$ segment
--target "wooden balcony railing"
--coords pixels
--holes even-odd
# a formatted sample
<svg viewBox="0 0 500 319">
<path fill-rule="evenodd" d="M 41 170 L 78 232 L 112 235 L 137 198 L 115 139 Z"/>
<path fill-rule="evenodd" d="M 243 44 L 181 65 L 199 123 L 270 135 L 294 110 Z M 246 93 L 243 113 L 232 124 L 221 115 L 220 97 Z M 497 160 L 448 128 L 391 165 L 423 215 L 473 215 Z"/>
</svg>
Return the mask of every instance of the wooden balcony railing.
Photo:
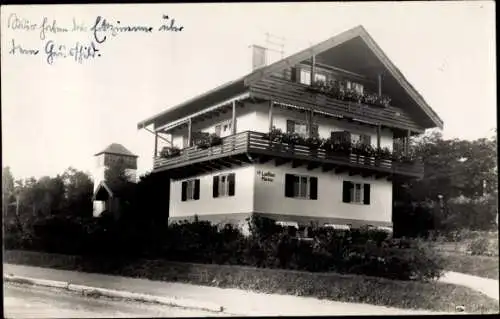
<svg viewBox="0 0 500 319">
<path fill-rule="evenodd" d="M 341 115 L 346 117 L 357 118 L 391 127 L 405 130 L 410 129 L 416 132 L 423 132 L 423 128 L 415 122 L 409 114 L 402 109 L 393 106 L 379 107 L 366 105 L 355 102 L 342 101 L 330 96 L 323 94 L 311 92 L 309 86 L 303 84 L 290 81 L 275 76 L 271 76 L 253 84 L 250 89 L 252 96 L 307 108 L 311 108 L 317 111 Z"/>
<path fill-rule="evenodd" d="M 336 155 L 328 154 L 322 149 L 313 150 L 306 146 L 298 145 L 289 145 L 285 143 L 277 142 L 273 142 L 266 138 L 264 133 L 248 131 L 223 138 L 221 145 L 211 147 L 207 149 L 201 149 L 196 146 L 183 149 L 178 156 L 170 158 L 163 158 L 157 157 L 154 161 L 154 168 L 167 167 L 177 167 L 238 154 L 246 153 L 299 160 L 307 162 L 313 161 L 325 164 L 330 164 L 362 169 L 371 169 L 392 174 L 405 175 L 419 177 L 423 175 L 423 164 L 418 162 L 414 163 L 406 163 L 389 160 L 377 159 L 373 157 L 366 157 L 354 154 L 344 155 Z"/>
<path fill-rule="evenodd" d="M 181 150 L 180 155 L 170 158 L 155 157 L 154 162 L 154 169 L 163 166 L 178 166 L 179 164 L 188 163 L 194 161 L 198 161 L 209 160 L 232 154 L 243 153 L 247 151 L 248 147 L 248 132 L 244 132 L 222 138 L 222 145 L 209 147 L 208 149 L 203 149 L 197 146 L 192 146 Z"/>
</svg>

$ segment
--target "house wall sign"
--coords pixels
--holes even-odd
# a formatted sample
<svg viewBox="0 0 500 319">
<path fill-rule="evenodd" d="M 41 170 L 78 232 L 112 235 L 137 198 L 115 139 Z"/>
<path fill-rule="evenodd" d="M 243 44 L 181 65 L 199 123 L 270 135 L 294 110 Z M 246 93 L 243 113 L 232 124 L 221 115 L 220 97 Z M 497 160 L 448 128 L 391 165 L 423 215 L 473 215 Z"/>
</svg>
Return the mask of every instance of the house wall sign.
<svg viewBox="0 0 500 319">
<path fill-rule="evenodd" d="M 257 175 L 260 176 L 261 180 L 264 181 L 273 182 L 275 177 L 275 174 L 269 171 L 267 171 L 265 172 L 261 170 L 257 170 Z"/>
</svg>

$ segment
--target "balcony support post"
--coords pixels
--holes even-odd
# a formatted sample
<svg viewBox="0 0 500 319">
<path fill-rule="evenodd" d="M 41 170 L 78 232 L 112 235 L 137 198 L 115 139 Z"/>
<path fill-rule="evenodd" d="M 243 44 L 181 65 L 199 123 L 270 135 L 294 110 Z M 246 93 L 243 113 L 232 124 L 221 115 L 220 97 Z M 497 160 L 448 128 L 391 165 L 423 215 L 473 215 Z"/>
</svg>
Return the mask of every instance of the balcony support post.
<svg viewBox="0 0 500 319">
<path fill-rule="evenodd" d="M 158 156 L 158 132 L 155 132 L 155 139 L 154 154 L 154 158 Z"/>
<path fill-rule="evenodd" d="M 273 111 L 274 103 L 271 99 L 269 102 L 269 132 L 271 132 L 273 127 Z"/>
<path fill-rule="evenodd" d="M 378 94 L 379 96 L 382 95 L 382 74 L 379 73 L 378 76 Z"/>
<path fill-rule="evenodd" d="M 310 83 L 311 85 L 314 84 L 315 74 L 315 55 L 313 55 L 311 59 L 311 70 L 310 74 L 311 78 L 310 79 Z"/>
<path fill-rule="evenodd" d="M 191 147 L 192 145 L 192 118 L 189 118 L 188 121 L 188 147 Z"/>
<path fill-rule="evenodd" d="M 405 156 L 407 156 L 409 155 L 410 145 L 409 146 L 410 142 L 411 132 L 410 130 L 407 130 L 407 134 L 405 138 L 405 144 L 404 142 L 405 148 L 404 153 L 405 151 Z"/>
<path fill-rule="evenodd" d="M 232 118 L 231 127 L 232 131 L 231 133 L 232 135 L 236 134 L 236 101 L 233 101 L 232 104 Z"/>
<path fill-rule="evenodd" d="M 377 126 L 377 149 L 380 149 L 381 145 L 381 126 L 379 123 Z"/>
<path fill-rule="evenodd" d="M 308 115 L 307 119 L 307 123 L 308 137 L 312 137 L 313 136 L 312 132 L 313 122 L 313 110 L 311 109 L 312 110 L 308 110 L 306 114 Z"/>
</svg>

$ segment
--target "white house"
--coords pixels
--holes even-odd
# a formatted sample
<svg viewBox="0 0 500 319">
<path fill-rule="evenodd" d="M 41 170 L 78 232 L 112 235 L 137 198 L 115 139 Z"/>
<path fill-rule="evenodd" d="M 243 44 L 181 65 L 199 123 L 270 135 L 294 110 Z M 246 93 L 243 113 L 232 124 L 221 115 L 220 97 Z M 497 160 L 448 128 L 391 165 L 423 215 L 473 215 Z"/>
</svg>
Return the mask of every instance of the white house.
<svg viewBox="0 0 500 319">
<path fill-rule="evenodd" d="M 386 56 L 362 26 L 358 26 L 298 53 L 272 64 L 258 67 L 251 73 L 145 120 L 137 124 L 139 129 L 151 127 L 155 137 L 154 172 L 165 172 L 171 182 L 169 221 L 189 220 L 196 214 L 200 220 L 241 224 L 252 214 L 260 214 L 284 223 L 308 226 L 311 222 L 336 227 L 358 227 L 364 225 L 392 228 L 392 179 L 397 178 L 418 178 L 423 176 L 423 165 L 411 158 L 408 137 L 423 133 L 425 129 L 443 126 L 443 122 Z M 206 145 L 206 136 L 200 138 L 200 131 L 221 137 L 223 142 Z M 327 143 L 318 148 L 313 146 L 314 136 Z M 286 139 L 295 136 L 307 141 L 291 143 Z M 158 149 L 160 141 L 168 146 L 162 152 Z M 355 145 L 351 150 L 342 151 L 341 147 Z M 285 133 L 279 137 L 276 128 Z"/>
</svg>

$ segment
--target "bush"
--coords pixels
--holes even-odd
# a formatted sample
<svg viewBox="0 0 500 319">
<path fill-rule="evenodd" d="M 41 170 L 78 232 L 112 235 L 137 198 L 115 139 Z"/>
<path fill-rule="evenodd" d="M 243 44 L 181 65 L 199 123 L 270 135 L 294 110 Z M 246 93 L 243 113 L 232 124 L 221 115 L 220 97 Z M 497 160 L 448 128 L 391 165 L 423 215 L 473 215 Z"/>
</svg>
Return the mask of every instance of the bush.
<svg viewBox="0 0 500 319">
<path fill-rule="evenodd" d="M 470 251 L 472 255 L 483 255 L 488 251 L 489 245 L 489 241 L 488 239 L 483 237 L 484 238 L 477 238 L 471 241 L 468 246 L 468 250 Z"/>
<path fill-rule="evenodd" d="M 276 268 L 302 270 L 313 272 L 328 272 L 351 273 L 405 280 L 428 280 L 439 277 L 442 270 L 441 261 L 431 248 L 416 240 L 390 238 L 388 233 L 373 229 L 363 228 L 346 231 L 312 226 L 310 233 L 311 241 L 304 241 L 296 237 L 296 228 L 278 226 L 274 220 L 254 215 L 249 221 L 250 236 L 246 237 L 233 225 L 213 225 L 209 222 L 198 220 L 169 225 L 161 241 L 160 249 L 146 255 L 153 258 L 160 256 L 175 261 L 214 264 L 246 265 L 261 268 Z M 39 246 L 43 251 L 55 253 L 101 256 L 112 256 L 118 261 L 121 257 L 136 258 L 147 256 L 142 253 L 148 242 L 144 237 L 144 229 L 140 225 L 124 221 L 115 222 L 106 219 L 88 220 L 53 217 L 36 225 L 35 232 Z"/>
</svg>

